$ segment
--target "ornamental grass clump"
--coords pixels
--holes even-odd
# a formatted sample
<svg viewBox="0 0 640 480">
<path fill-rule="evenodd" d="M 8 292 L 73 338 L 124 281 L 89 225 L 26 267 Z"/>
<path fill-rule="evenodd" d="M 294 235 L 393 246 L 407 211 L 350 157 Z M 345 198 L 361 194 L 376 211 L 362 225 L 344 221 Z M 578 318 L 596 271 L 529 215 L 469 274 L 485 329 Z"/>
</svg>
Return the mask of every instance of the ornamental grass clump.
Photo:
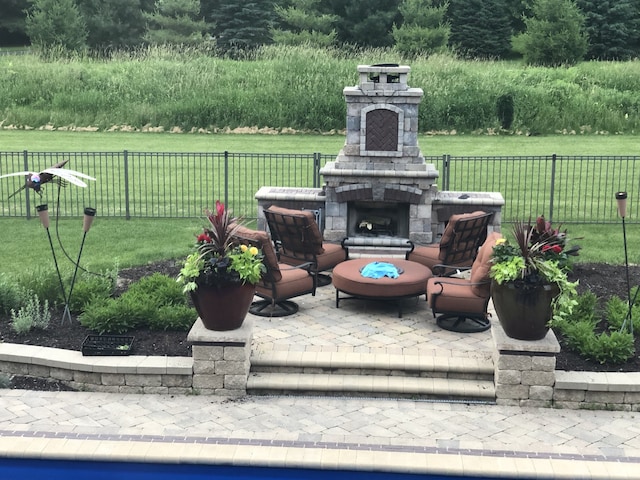
<svg viewBox="0 0 640 480">
<path fill-rule="evenodd" d="M 220 201 L 216 201 L 216 208 L 214 212 L 210 211 L 205 212 L 209 223 L 197 237 L 195 251 L 188 255 L 178 277 L 178 282 L 182 284 L 184 293 L 196 291 L 200 286 L 208 286 L 220 288 L 233 284 L 257 284 L 265 271 L 262 254 L 257 247 L 243 244 L 237 244 L 234 240 L 234 236 L 240 225 L 239 221 L 232 217 L 230 213 Z"/>
</svg>

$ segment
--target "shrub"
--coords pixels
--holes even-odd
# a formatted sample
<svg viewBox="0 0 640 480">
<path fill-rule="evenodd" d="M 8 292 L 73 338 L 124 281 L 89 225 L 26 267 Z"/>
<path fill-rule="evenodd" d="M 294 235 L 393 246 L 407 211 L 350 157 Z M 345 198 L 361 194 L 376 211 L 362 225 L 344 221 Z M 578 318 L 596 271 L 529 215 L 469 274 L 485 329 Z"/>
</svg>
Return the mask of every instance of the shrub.
<svg viewBox="0 0 640 480">
<path fill-rule="evenodd" d="M 81 324 L 94 331 L 101 333 L 124 333 L 135 328 L 144 327 L 160 330 L 167 330 L 171 329 L 184 330 L 188 329 L 194 321 L 196 317 L 194 310 L 188 307 L 186 298 L 182 291 L 182 287 L 171 277 L 157 273 L 131 284 L 128 290 L 118 298 L 101 299 L 95 296 L 92 302 L 86 305 L 84 311 L 79 318 Z"/>
<path fill-rule="evenodd" d="M 42 329 L 48 328 L 51 318 L 51 314 L 49 310 L 49 305 L 47 300 L 41 305 L 39 298 L 33 294 L 28 300 L 25 306 L 16 311 L 11 309 L 11 324 L 14 331 L 19 334 L 26 333 L 35 328 Z"/>
<path fill-rule="evenodd" d="M 79 316 L 79 320 L 82 325 L 100 334 L 109 333 L 122 334 L 127 332 L 144 324 L 154 313 L 154 306 L 144 301 L 144 299 L 131 296 L 127 298 L 122 297 L 115 299 L 111 298 L 94 301 L 87 305 L 83 313 Z"/>
<path fill-rule="evenodd" d="M 14 281 L 10 280 L 8 276 L 4 274 L 0 274 L 0 313 L 8 315 L 12 310 L 17 310 L 26 303 L 26 294 L 23 289 Z"/>
<path fill-rule="evenodd" d="M 123 297 L 132 296 L 146 296 L 149 302 L 153 302 L 159 306 L 168 305 L 186 305 L 187 301 L 186 297 L 182 291 L 181 285 L 176 282 L 174 278 L 158 273 L 156 273 L 150 276 L 145 277 L 136 282 L 132 283 L 128 289 L 123 295 Z"/>
<path fill-rule="evenodd" d="M 618 297 L 612 297 L 607 302 L 605 306 L 606 316 L 610 325 L 610 329 L 620 330 L 624 322 L 627 318 L 629 311 L 628 301 Z M 635 292 L 639 287 L 633 287 L 631 294 L 631 298 L 636 298 L 631 311 L 631 315 L 634 331 L 640 331 L 640 306 L 638 297 L 635 297 Z"/>
<path fill-rule="evenodd" d="M 37 296 L 42 301 L 47 300 L 50 305 L 64 304 L 65 300 L 60 285 L 60 281 L 54 268 L 49 267 L 40 266 L 34 269 L 27 270 L 20 275 L 17 280 L 19 285 L 32 294 Z M 63 276 L 63 282 L 67 288 L 68 283 Z"/>
<path fill-rule="evenodd" d="M 156 314 L 149 319 L 148 324 L 150 329 L 155 330 L 165 330 L 186 331 L 192 326 L 197 317 L 195 309 L 186 305 L 166 305 L 159 308 Z"/>
<path fill-rule="evenodd" d="M 81 313 L 88 304 L 96 300 L 109 298 L 113 294 L 114 288 L 114 280 L 108 276 L 85 274 L 78 279 L 73 289 L 69 304 L 70 311 L 74 313 Z"/>
<path fill-rule="evenodd" d="M 610 331 L 613 327 L 613 331 L 597 333 L 596 330 L 598 325 L 597 298 L 593 293 L 588 292 L 578 296 L 577 303 L 571 315 L 561 320 L 553 322 L 553 326 L 561 332 L 564 338 L 564 343 L 569 349 L 578 353 L 585 358 L 603 364 L 614 365 L 624 363 L 634 355 L 634 336 L 627 332 L 617 331 L 628 311 L 627 303 L 615 296 L 608 300 L 606 310 L 607 314 L 615 317 L 613 323 L 608 315 Z"/>
</svg>

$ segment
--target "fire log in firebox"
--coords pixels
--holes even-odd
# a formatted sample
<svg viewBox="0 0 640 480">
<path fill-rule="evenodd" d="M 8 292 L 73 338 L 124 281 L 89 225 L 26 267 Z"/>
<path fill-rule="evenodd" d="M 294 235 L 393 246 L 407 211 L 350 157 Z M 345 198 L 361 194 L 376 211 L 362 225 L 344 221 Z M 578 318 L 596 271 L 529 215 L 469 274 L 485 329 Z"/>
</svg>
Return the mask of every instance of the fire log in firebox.
<svg viewBox="0 0 640 480">
<path fill-rule="evenodd" d="M 388 235 L 393 236 L 395 233 L 392 224 L 392 219 L 387 217 L 375 216 L 368 216 L 362 218 L 358 223 L 358 233 L 366 233 L 378 235 Z"/>
</svg>

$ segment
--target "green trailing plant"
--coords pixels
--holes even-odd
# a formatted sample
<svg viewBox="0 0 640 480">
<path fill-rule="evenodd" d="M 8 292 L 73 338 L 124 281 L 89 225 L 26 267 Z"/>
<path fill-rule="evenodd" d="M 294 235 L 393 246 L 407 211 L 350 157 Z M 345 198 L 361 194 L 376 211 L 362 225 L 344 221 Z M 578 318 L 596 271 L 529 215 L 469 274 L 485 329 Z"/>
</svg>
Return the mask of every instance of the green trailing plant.
<svg viewBox="0 0 640 480">
<path fill-rule="evenodd" d="M 47 329 L 51 320 L 51 314 L 49 310 L 49 304 L 46 299 L 41 305 L 40 299 L 35 295 L 31 295 L 27 301 L 26 305 L 16 311 L 11 309 L 11 324 L 14 331 L 19 334 L 26 333 L 34 329 Z"/>
</svg>

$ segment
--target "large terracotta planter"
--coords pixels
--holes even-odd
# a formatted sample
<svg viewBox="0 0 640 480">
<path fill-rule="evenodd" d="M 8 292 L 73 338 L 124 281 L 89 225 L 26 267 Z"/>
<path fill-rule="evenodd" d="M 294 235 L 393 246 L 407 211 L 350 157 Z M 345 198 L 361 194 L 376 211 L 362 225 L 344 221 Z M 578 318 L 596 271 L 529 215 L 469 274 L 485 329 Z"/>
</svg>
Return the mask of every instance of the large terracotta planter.
<svg viewBox="0 0 640 480">
<path fill-rule="evenodd" d="M 521 340 L 539 340 L 545 337 L 549 329 L 548 325 L 553 313 L 551 305 L 552 301 L 559 293 L 559 288 L 554 283 L 525 289 L 517 288 L 514 283 L 508 282 L 500 285 L 493 281 L 491 285 L 491 295 L 498 319 L 507 336 Z"/>
<path fill-rule="evenodd" d="M 233 330 L 241 327 L 247 314 L 255 293 L 255 285 L 249 284 L 235 284 L 220 288 L 199 286 L 194 292 L 191 292 L 191 299 L 205 327 L 210 330 L 219 331 L 224 331 Z"/>
</svg>

